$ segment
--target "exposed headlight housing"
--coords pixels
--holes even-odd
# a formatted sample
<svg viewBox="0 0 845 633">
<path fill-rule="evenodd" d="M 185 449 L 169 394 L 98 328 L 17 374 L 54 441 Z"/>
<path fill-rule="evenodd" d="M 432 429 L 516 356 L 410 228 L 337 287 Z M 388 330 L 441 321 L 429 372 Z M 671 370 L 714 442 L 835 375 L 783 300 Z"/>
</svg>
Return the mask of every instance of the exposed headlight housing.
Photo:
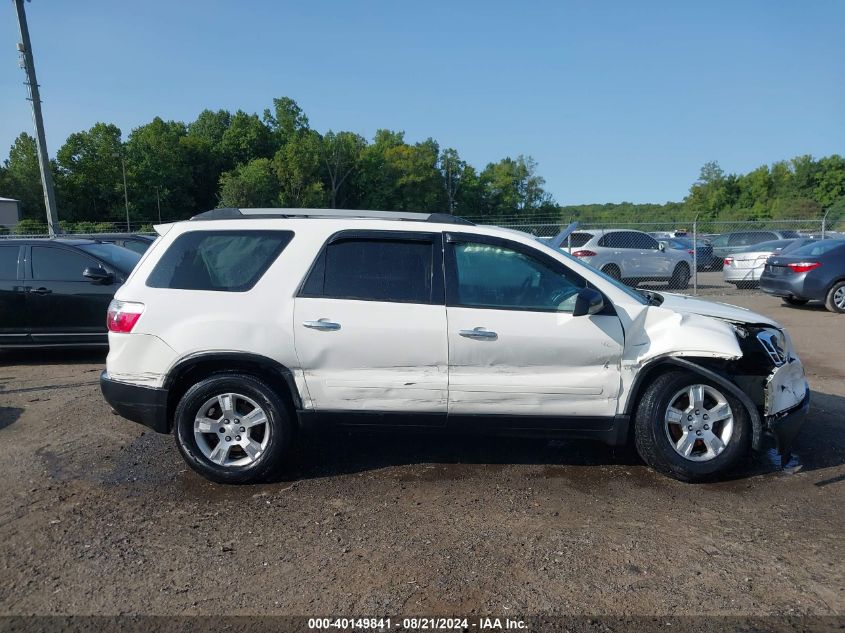
<svg viewBox="0 0 845 633">
<path fill-rule="evenodd" d="M 782 330 L 771 328 L 766 328 L 757 333 L 756 338 L 776 366 L 780 366 L 786 363 L 788 359 L 788 354 L 786 338 Z"/>
</svg>

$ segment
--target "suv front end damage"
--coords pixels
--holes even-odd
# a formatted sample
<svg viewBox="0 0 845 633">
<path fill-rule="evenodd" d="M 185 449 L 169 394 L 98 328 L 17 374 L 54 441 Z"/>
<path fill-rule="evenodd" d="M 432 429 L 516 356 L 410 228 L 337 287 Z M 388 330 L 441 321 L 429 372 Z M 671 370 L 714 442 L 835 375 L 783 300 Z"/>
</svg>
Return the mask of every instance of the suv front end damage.
<svg viewBox="0 0 845 633">
<path fill-rule="evenodd" d="M 623 381 L 639 371 L 652 363 L 671 362 L 699 371 L 704 375 L 738 387 L 736 394 L 751 413 L 753 430 L 752 448 L 759 451 L 765 447 L 764 436 L 773 437 L 783 460 L 788 459 L 791 444 L 800 430 L 809 407 L 809 389 L 803 367 L 795 352 L 788 334 L 778 324 L 750 311 L 722 304 L 714 304 L 667 294 L 663 305 L 651 306 L 640 314 L 629 331 L 637 334 L 627 337 L 622 365 Z"/>
</svg>

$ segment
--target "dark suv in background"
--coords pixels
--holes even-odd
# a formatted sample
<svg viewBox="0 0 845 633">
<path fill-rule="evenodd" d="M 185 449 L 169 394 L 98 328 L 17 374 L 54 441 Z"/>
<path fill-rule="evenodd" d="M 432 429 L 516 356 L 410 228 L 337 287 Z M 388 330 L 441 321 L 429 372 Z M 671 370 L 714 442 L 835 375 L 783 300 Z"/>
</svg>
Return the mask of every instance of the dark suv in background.
<svg viewBox="0 0 845 633">
<path fill-rule="evenodd" d="M 67 346 L 107 345 L 106 315 L 108 306 L 116 290 L 126 279 L 141 257 L 138 253 L 117 245 L 93 240 L 59 239 L 0 239 L 0 347 Z"/>
</svg>

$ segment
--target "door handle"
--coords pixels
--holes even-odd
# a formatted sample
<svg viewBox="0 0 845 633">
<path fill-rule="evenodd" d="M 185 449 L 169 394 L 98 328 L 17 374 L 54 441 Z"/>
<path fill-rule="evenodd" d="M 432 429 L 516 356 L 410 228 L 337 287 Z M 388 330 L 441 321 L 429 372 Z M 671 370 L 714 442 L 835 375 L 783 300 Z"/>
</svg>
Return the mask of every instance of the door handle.
<svg viewBox="0 0 845 633">
<path fill-rule="evenodd" d="M 32 294 L 44 295 L 49 294 L 53 291 L 45 287 L 34 288 L 30 287 L 26 291 Z"/>
<path fill-rule="evenodd" d="M 311 321 L 304 321 L 302 325 L 307 328 L 323 331 L 335 331 L 341 329 L 341 324 L 323 318 L 322 319 Z"/>
<path fill-rule="evenodd" d="M 459 334 L 464 337 L 479 340 L 494 340 L 498 337 L 496 332 L 487 330 L 482 327 L 477 327 L 473 329 L 460 330 Z"/>
</svg>

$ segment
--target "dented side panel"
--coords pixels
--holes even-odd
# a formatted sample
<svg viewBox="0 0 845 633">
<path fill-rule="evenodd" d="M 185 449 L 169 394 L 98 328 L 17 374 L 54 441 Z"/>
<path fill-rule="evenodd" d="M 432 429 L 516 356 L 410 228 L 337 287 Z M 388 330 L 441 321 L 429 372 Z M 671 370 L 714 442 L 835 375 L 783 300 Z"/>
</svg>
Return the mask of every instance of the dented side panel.
<svg viewBox="0 0 845 633">
<path fill-rule="evenodd" d="M 540 312 L 448 307 L 450 369 L 449 414 L 580 416 L 611 416 L 615 415 L 620 389 L 619 366 L 624 340 L 621 324 L 616 316 L 596 315 L 589 317 L 575 317 L 567 313 Z M 480 327 L 497 334 L 495 338 L 478 340 L 461 335 L 461 331 L 472 330 Z"/>
<path fill-rule="evenodd" d="M 632 322 L 626 327 L 627 336 L 621 364 L 621 378 L 624 395 L 620 400 L 619 412 L 624 411 L 636 376 L 643 366 L 654 359 L 661 357 L 739 359 L 742 354 L 733 326 L 727 322 L 714 318 L 670 310 L 655 306 L 649 306 L 633 316 Z"/>
</svg>

